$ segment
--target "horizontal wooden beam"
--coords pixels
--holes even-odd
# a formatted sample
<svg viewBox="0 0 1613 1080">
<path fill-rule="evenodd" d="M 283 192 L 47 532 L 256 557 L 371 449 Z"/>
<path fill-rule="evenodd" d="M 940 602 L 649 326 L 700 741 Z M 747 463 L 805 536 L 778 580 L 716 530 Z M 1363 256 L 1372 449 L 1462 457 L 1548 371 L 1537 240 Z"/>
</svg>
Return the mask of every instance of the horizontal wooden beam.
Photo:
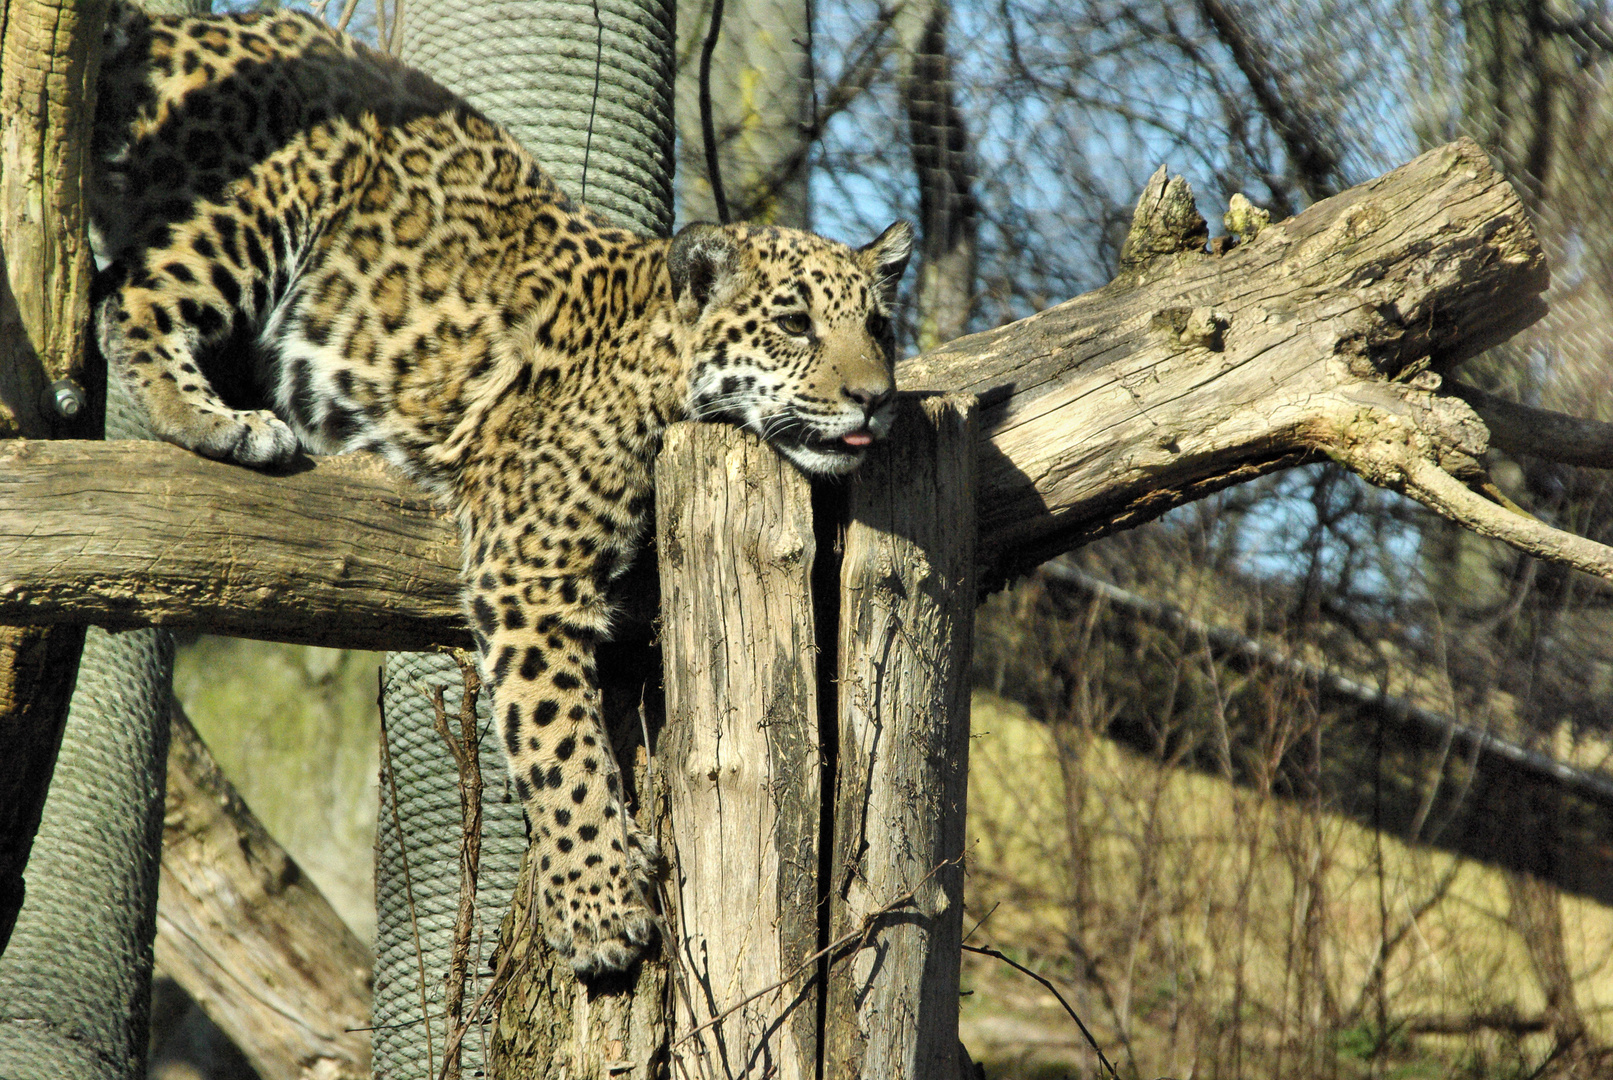
<svg viewBox="0 0 1613 1080">
<path fill-rule="evenodd" d="M 909 392 L 974 392 L 981 400 L 978 482 L 980 580 L 986 586 L 1088 540 L 1138 523 L 1230 484 L 1328 454 L 1393 487 L 1404 455 L 1417 452 L 1442 466 L 1482 456 L 1485 429 L 1465 402 L 1439 391 L 1439 374 L 1538 319 L 1548 273 L 1523 207 L 1475 144 L 1464 141 L 1434 150 L 1396 171 L 1231 243 L 1203 244 L 1202 232 L 1185 229 L 1177 242 L 1155 229 L 1193 214 L 1186 185 L 1157 176 L 1139 206 L 1136 244 L 1120 278 L 1104 288 L 996 330 L 958 340 L 899 366 L 899 383 Z M 20 443 L 0 451 L 0 622 L 92 622 L 115 627 L 155 623 L 293 641 L 399 648 L 464 639 L 455 593 L 458 562 L 453 524 L 397 473 L 375 459 L 327 458 L 275 477 L 217 464 L 163 446 Z"/>
<path fill-rule="evenodd" d="M 459 558 L 456 529 L 445 513 L 394 469 L 369 454 L 310 459 L 280 476 L 211 461 L 161 442 L 7 441 L 0 444 L 0 618 L 24 614 L 33 622 L 86 622 L 113 628 L 156 624 L 283 641 L 377 649 L 468 643 L 458 599 Z"/>
</svg>

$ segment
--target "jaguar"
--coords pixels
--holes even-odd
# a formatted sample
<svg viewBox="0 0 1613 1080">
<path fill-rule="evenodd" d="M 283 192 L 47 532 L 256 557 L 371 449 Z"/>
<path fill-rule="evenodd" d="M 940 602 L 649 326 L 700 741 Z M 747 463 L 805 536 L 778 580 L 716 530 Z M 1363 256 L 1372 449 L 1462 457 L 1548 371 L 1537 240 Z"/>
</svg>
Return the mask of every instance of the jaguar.
<svg viewBox="0 0 1613 1080">
<path fill-rule="evenodd" d="M 547 938 L 581 976 L 625 967 L 655 943 L 656 844 L 632 819 L 604 730 L 595 649 L 610 634 L 615 605 L 608 589 L 632 559 L 651 508 L 654 460 L 666 425 L 683 417 L 728 422 L 752 430 L 807 474 L 847 474 L 891 427 L 894 394 L 892 312 L 913 236 L 903 221 L 857 249 L 802 230 L 693 223 L 669 238 L 635 235 L 571 199 L 508 132 L 427 76 L 299 11 L 154 18 L 120 1 L 112 7 L 99 82 L 88 200 L 98 271 L 95 336 L 110 368 L 142 406 L 155 435 L 207 456 L 258 468 L 283 465 L 302 453 L 376 452 L 395 463 L 450 508 L 462 542 L 464 603 L 513 781 L 529 821 Z"/>
</svg>

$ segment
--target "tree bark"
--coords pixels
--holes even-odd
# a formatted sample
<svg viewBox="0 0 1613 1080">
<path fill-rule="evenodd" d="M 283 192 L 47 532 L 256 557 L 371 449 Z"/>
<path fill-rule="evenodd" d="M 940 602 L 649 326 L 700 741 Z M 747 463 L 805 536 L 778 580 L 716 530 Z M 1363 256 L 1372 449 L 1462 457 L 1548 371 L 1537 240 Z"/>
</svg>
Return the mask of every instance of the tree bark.
<svg viewBox="0 0 1613 1080">
<path fill-rule="evenodd" d="M 155 951 L 157 961 L 248 1058 L 263 1080 L 357 1080 L 370 1076 L 370 953 L 246 807 L 176 702 L 172 706 L 162 860 Z"/>
<path fill-rule="evenodd" d="M 1547 271 L 1520 204 L 1474 143 L 1462 141 L 1429 152 L 1406 166 L 1262 230 L 1246 243 L 1198 251 L 1189 229 L 1179 251 L 1158 242 L 1111 285 L 997 330 L 965 338 L 899 365 L 899 381 L 907 390 L 963 390 L 981 398 L 978 490 L 980 583 L 986 588 L 1087 540 L 1129 527 L 1230 484 L 1329 454 L 1383 485 L 1413 493 L 1453 519 L 1473 510 L 1421 466 L 1458 468 L 1481 457 L 1487 433 L 1478 416 L 1459 398 L 1439 392 L 1439 375 L 1538 318 Z M 199 587 L 196 561 L 170 573 L 196 517 L 174 506 L 121 500 L 146 535 L 116 545 L 134 564 L 105 573 L 113 537 L 66 499 L 43 500 L 42 476 L 63 466 L 56 453 L 80 454 L 102 483 L 131 484 L 130 472 L 94 455 L 124 452 L 79 445 L 67 450 L 32 448 L 0 466 L 0 619 L 60 622 L 92 617 L 115 626 L 150 622 L 247 630 L 259 636 L 368 647 L 463 634 L 451 596 L 455 575 L 452 526 L 383 466 L 327 461 L 292 476 L 268 478 L 177 455 L 161 469 L 165 483 L 195 506 L 230 504 L 235 483 L 277 495 L 205 539 L 212 558 L 203 581 L 249 573 L 223 556 L 237 546 L 255 565 L 299 567 L 299 573 L 253 578 L 252 588 Z M 1177 216 L 1186 185 L 1161 179 L 1142 196 L 1140 218 Z M 264 535 L 279 507 L 342 506 L 329 521 L 298 519 L 294 537 Z M 393 588 L 382 603 L 362 604 L 351 578 L 359 566 Z M 383 518 L 353 512 L 363 502 L 385 502 L 394 511 Z"/>
<path fill-rule="evenodd" d="M 105 5 L 95 0 L 80 3 L 45 0 L 8 0 L 0 27 L 0 249 L 5 271 L 0 283 L 0 438 L 99 433 L 86 402 L 70 412 L 42 406 L 42 395 L 56 380 L 75 380 L 83 391 L 84 349 L 93 263 L 86 239 L 83 190 Z"/>
<path fill-rule="evenodd" d="M 675 966 L 673 1076 L 738 1076 L 765 1066 L 782 1080 L 814 1078 L 819 1045 L 816 984 L 821 804 L 817 639 L 811 588 L 816 548 L 809 483 L 753 438 L 733 428 L 680 425 L 671 430 L 657 464 L 657 545 L 661 575 L 667 723 L 658 748 L 674 840 L 668 921 Z"/>
<path fill-rule="evenodd" d="M 958 1076 L 957 1008 L 968 721 L 967 673 L 975 598 L 973 544 L 974 401 L 942 396 L 906 402 L 893 439 L 874 453 L 845 494 L 827 487 L 814 500 L 806 481 L 746 432 L 700 424 L 673 427 L 657 465 L 658 528 L 668 715 L 657 752 L 675 846 L 667 916 L 674 961 L 673 1075 L 935 1078 Z"/>
<path fill-rule="evenodd" d="M 84 234 L 82 189 L 103 9 L 98 3 L 11 0 L 0 14 L 0 270 L 0 438 L 98 435 L 98 415 L 84 392 L 84 343 L 92 265 Z M 59 747 L 84 640 L 83 622 L 77 625 L 0 627 L 0 743 L 10 748 L 0 759 L 0 953 L 4 952 L 24 896 L 23 875 Z M 55 383 L 62 396 L 47 393 Z"/>
<path fill-rule="evenodd" d="M 975 402 L 965 396 L 942 396 L 911 403 L 886 446 L 852 480 L 841 570 L 833 852 L 828 885 L 831 942 L 847 942 L 830 954 L 824 1078 L 878 1077 L 951 1079 L 959 1077 L 958 987 L 962 932 L 964 835 L 969 733 L 969 666 L 976 599 L 974 553 Z"/>
</svg>

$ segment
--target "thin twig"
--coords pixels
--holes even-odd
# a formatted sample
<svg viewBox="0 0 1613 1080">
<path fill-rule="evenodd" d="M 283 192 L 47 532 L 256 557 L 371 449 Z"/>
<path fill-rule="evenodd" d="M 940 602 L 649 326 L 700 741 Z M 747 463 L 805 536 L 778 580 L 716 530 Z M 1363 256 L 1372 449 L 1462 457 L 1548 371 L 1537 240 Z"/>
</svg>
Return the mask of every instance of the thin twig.
<svg viewBox="0 0 1613 1080">
<path fill-rule="evenodd" d="M 418 970 L 422 1012 L 425 1023 L 428 1061 L 428 1074 L 435 1071 L 430 1019 L 428 1008 L 425 967 L 405 840 L 401 824 L 395 775 L 390 758 L 389 741 L 384 700 L 385 685 L 382 670 L 377 668 L 378 693 L 377 702 L 380 719 L 381 736 L 380 745 L 381 769 L 389 788 L 392 818 L 398 841 L 398 847 L 404 880 L 405 896 L 413 937 Z"/>
<path fill-rule="evenodd" d="M 730 1015 L 754 1001 L 787 985 L 822 958 L 839 950 L 852 942 L 862 940 L 854 952 L 862 949 L 873 932 L 879 919 L 914 901 L 918 890 L 944 867 L 962 862 L 960 857 L 938 863 L 913 887 L 863 917 L 856 929 L 849 931 L 814 953 L 802 959 L 793 969 L 780 979 L 757 990 L 674 1040 L 672 1045 L 676 1046 L 692 1038 L 703 1030 L 718 1025 Z"/>
<path fill-rule="evenodd" d="M 1018 971 L 1034 979 L 1051 992 L 1078 1027 L 1097 1056 L 1100 1063 L 1113 1080 L 1118 1080 L 1118 1075 L 1114 1066 L 1106 1057 L 1094 1037 L 1075 1011 L 1059 991 L 1048 979 L 1011 959 L 994 948 L 963 944 L 962 950 L 996 958 Z"/>
<path fill-rule="evenodd" d="M 976 922 L 969 932 L 963 935 L 962 942 L 966 943 L 981 926 L 993 915 L 1000 905 L 1002 901 L 998 901 L 989 909 L 987 913 Z"/>
<path fill-rule="evenodd" d="M 446 1020 L 448 1031 L 440 1080 L 459 1080 L 461 1073 L 461 1045 L 473 1021 L 462 1018 L 462 1010 L 476 908 L 482 828 L 483 794 L 475 708 L 481 684 L 472 661 L 459 649 L 451 654 L 461 672 L 462 692 L 459 707 L 460 733 L 457 739 L 448 727 L 443 686 L 434 688 L 433 703 L 436 728 L 447 746 L 458 768 L 462 829 L 460 853 L 460 893 L 454 933 L 454 942 L 446 993 Z"/>
<path fill-rule="evenodd" d="M 338 31 L 345 32 L 356 10 L 358 0 L 345 0 L 342 9 L 335 26 Z"/>
</svg>

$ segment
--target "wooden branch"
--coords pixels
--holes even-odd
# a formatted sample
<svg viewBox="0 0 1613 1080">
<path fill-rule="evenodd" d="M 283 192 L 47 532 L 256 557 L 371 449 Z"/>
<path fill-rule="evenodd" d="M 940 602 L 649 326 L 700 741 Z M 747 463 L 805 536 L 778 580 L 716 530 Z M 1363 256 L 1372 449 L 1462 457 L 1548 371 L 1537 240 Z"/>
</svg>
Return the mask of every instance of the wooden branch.
<svg viewBox="0 0 1613 1080">
<path fill-rule="evenodd" d="M 1602 469 L 1613 468 L 1613 424 L 1570 416 L 1509 401 L 1470 386 L 1452 382 L 1447 389 L 1470 405 L 1489 430 L 1491 446 L 1511 454 L 1521 454 L 1569 465 Z"/>
<path fill-rule="evenodd" d="M 360 1080 L 370 1075 L 370 957 L 367 949 L 245 806 L 175 701 L 173 705 L 155 954 L 158 962 L 248 1058 L 263 1080 Z"/>
<path fill-rule="evenodd" d="M 451 522 L 430 500 L 377 458 L 361 455 L 307 460 L 300 472 L 273 476 L 207 460 L 166 443 L 12 442 L 0 443 L 0 611 L 43 622 L 81 621 L 114 628 L 153 624 L 194 627 L 210 632 L 354 648 L 423 648 L 435 644 L 469 644 L 458 602 L 459 543 Z"/>
<path fill-rule="evenodd" d="M 1090 539 L 1126 528 L 1227 485 L 1328 454 L 1451 513 L 1455 505 L 1409 463 L 1422 460 L 1462 474 L 1484 452 L 1484 425 L 1461 400 L 1438 393 L 1434 371 L 1449 368 L 1531 323 L 1542 311 L 1545 263 L 1519 202 L 1476 145 L 1466 140 L 1429 152 L 1401 169 L 1320 203 L 1232 248 L 1170 250 L 1155 238 L 1110 286 L 997 330 L 965 338 L 900 365 L 899 380 L 908 391 L 970 391 L 981 398 L 978 555 L 985 586 Z M 135 476 L 81 445 L 77 487 L 54 486 L 43 475 L 70 467 L 61 457 L 0 457 L 0 620 L 43 622 L 90 618 L 117 626 L 157 621 L 289 639 L 374 647 L 462 637 L 455 603 L 451 526 L 379 464 L 323 462 L 291 477 L 267 478 L 177 456 L 140 460 Z M 1146 199 L 1140 210 L 1186 216 L 1166 198 Z M 229 515 L 251 489 L 254 513 Z M 1508 542 L 1534 544 L 1539 535 L 1511 530 Z M 124 519 L 113 533 L 103 519 L 114 511 Z M 282 516 L 295 527 L 265 536 Z M 203 515 L 217 506 L 221 526 Z"/>
<path fill-rule="evenodd" d="M 1133 525 L 1224 486 L 1322 455 L 1364 408 L 1348 391 L 1407 378 L 1423 366 L 1453 366 L 1533 322 L 1544 310 L 1538 295 L 1548 281 L 1544 261 L 1520 203 L 1474 143 L 1465 140 L 1437 149 L 1386 175 L 1265 228 L 1224 255 L 1155 252 L 1154 261 L 1109 286 L 995 331 L 959 340 L 905 364 L 898 373 L 904 389 L 966 390 L 982 399 L 981 556 L 988 573 L 1016 573 L 1078 543 Z M 1185 216 L 1167 204 L 1159 213 Z"/>
</svg>

